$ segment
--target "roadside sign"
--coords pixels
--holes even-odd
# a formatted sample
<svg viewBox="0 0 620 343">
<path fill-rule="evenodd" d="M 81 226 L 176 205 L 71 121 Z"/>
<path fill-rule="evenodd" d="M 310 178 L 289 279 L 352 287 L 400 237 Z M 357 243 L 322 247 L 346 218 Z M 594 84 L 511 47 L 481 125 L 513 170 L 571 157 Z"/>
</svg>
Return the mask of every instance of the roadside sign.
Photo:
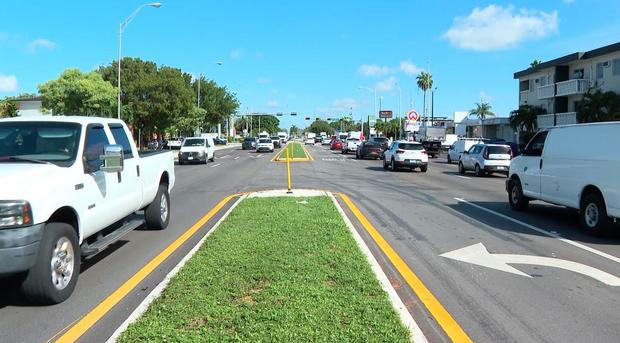
<svg viewBox="0 0 620 343">
<path fill-rule="evenodd" d="M 418 121 L 412 121 L 408 120 L 405 125 L 405 131 L 410 132 L 418 132 L 420 129 L 420 122 Z"/>
<path fill-rule="evenodd" d="M 375 115 L 369 115 L 368 118 L 369 127 L 371 128 L 375 128 L 377 119 Z"/>
<path fill-rule="evenodd" d="M 420 117 L 418 113 L 415 109 L 411 109 L 408 113 L 407 118 L 408 116 L 408 120 L 413 121 L 418 121 Z"/>
<path fill-rule="evenodd" d="M 394 113 L 390 110 L 381 110 L 379 113 L 379 118 L 384 118 L 391 119 L 393 114 Z"/>
</svg>

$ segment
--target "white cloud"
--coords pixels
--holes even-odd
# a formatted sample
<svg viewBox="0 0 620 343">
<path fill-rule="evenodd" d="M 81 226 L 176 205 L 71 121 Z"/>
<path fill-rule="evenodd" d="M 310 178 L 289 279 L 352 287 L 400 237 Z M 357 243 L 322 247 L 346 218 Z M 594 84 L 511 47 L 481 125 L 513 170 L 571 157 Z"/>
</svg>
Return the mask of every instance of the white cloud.
<svg viewBox="0 0 620 343">
<path fill-rule="evenodd" d="M 280 105 L 278 101 L 274 100 L 271 100 L 266 103 L 266 107 L 271 108 L 275 108 L 280 107 Z"/>
<path fill-rule="evenodd" d="M 454 19 L 453 26 L 441 36 L 455 46 L 464 49 L 479 51 L 487 51 L 510 48 L 514 47 L 523 41 L 543 38 L 558 31 L 559 20 L 557 10 L 549 13 L 543 11 L 523 9 L 516 11 L 513 6 L 504 7 L 496 5 L 490 5 L 484 8 L 475 7 L 468 17 L 458 17 Z"/>
<path fill-rule="evenodd" d="M 365 76 L 381 76 L 389 74 L 393 72 L 393 71 L 390 67 L 386 66 L 381 66 L 374 64 L 371 65 L 365 64 L 359 67 L 359 73 Z"/>
<path fill-rule="evenodd" d="M 375 85 L 375 88 L 377 92 L 386 92 L 392 90 L 394 86 L 397 82 L 397 79 L 393 76 L 389 77 L 389 78 L 379 82 Z"/>
<path fill-rule="evenodd" d="M 28 51 L 32 53 L 36 52 L 38 48 L 54 49 L 56 47 L 56 43 L 53 42 L 49 40 L 43 38 L 39 38 L 32 41 L 28 44 Z"/>
<path fill-rule="evenodd" d="M 338 110 L 348 110 L 351 108 L 356 108 L 360 107 L 360 105 L 358 101 L 352 98 L 344 98 L 342 99 L 338 99 L 334 100 L 332 104 L 332 108 Z"/>
<path fill-rule="evenodd" d="M 1 74 L 0 75 L 0 92 L 13 92 L 17 91 L 18 86 L 17 79 L 15 75 L 11 75 L 5 76 Z"/>
<path fill-rule="evenodd" d="M 261 77 L 257 79 L 257 83 L 260 84 L 266 84 L 270 83 L 270 79 L 265 77 Z"/>
<path fill-rule="evenodd" d="M 230 58 L 234 60 L 238 60 L 242 58 L 243 54 L 243 50 L 241 49 L 232 49 L 230 53 Z"/>
<path fill-rule="evenodd" d="M 416 75 L 423 71 L 424 71 L 424 69 L 417 66 L 410 61 L 408 60 L 406 61 L 402 61 L 400 65 L 400 70 L 404 73 L 410 76 Z"/>
</svg>

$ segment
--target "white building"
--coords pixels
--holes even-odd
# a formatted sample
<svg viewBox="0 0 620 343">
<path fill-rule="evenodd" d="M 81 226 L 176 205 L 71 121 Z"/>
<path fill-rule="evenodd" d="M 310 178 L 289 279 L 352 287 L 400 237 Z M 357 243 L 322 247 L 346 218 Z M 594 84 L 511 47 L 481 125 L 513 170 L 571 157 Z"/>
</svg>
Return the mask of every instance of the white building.
<svg viewBox="0 0 620 343">
<path fill-rule="evenodd" d="M 15 99 L 15 101 L 17 104 L 17 115 L 25 117 L 30 116 L 37 116 L 42 115 L 51 114 L 51 112 L 42 112 L 42 102 L 41 97 L 34 97 L 27 97 Z"/>
<path fill-rule="evenodd" d="M 514 78 L 519 80 L 519 105 L 541 106 L 547 114 L 538 116 L 538 128 L 544 128 L 559 125 L 576 123 L 576 103 L 583 99 L 583 94 L 590 90 L 613 91 L 620 94 L 620 42 L 586 52 L 578 52 L 545 62 L 533 67 L 515 73 Z"/>
</svg>

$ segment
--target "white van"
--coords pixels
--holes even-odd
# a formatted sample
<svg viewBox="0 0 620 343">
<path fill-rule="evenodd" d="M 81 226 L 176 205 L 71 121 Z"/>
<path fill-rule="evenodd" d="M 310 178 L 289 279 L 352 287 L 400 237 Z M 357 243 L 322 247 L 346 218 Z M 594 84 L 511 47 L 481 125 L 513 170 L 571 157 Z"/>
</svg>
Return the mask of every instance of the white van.
<svg viewBox="0 0 620 343">
<path fill-rule="evenodd" d="M 215 147 L 213 139 L 210 135 L 208 136 L 186 138 L 183 142 L 178 155 L 178 161 L 180 165 L 196 162 L 207 164 L 208 161 L 214 162 L 215 155 L 214 157 Z"/>
<path fill-rule="evenodd" d="M 506 183 L 511 208 L 518 210 L 525 210 L 530 200 L 537 199 L 579 210 L 580 222 L 585 229 L 592 232 L 601 232 L 611 227 L 611 223 L 620 218 L 620 154 L 618 150 L 620 143 L 620 122 L 583 124 L 555 127 L 537 133 L 528 144 L 521 155 L 512 160 L 509 171 L 509 178 Z"/>
<path fill-rule="evenodd" d="M 466 139 L 464 140 L 457 140 L 449 147 L 447 157 L 447 162 L 449 163 L 458 162 L 460 158 L 464 151 L 468 151 L 473 146 L 481 142 L 477 139 Z"/>
</svg>

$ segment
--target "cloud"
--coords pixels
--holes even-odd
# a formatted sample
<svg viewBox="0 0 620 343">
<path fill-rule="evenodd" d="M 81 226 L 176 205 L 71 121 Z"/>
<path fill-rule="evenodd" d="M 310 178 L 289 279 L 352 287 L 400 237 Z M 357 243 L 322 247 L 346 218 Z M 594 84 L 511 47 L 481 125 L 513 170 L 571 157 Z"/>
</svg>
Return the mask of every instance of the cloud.
<svg viewBox="0 0 620 343">
<path fill-rule="evenodd" d="M 397 80 L 394 76 L 390 76 L 389 78 L 379 82 L 375 85 L 375 88 L 377 92 L 386 92 L 392 90 L 394 86 L 397 82 Z"/>
<path fill-rule="evenodd" d="M 13 92 L 17 91 L 18 86 L 17 79 L 15 75 L 11 75 L 5 76 L 1 74 L 0 75 L 0 92 Z"/>
<path fill-rule="evenodd" d="M 359 67 L 359 73 L 365 76 L 383 76 L 389 74 L 393 72 L 392 68 L 385 66 L 381 66 L 374 64 L 371 65 L 365 64 Z"/>
<path fill-rule="evenodd" d="M 423 71 L 424 71 L 424 69 L 416 66 L 416 65 L 411 62 L 411 61 L 408 60 L 406 61 L 401 62 L 400 66 L 400 70 L 407 75 L 411 76 L 416 75 Z"/>
<path fill-rule="evenodd" d="M 477 51 L 487 51 L 512 48 L 524 41 L 544 38 L 558 31 L 559 20 L 557 10 L 549 13 L 543 11 L 522 9 L 517 12 L 513 6 L 504 7 L 496 5 L 490 5 L 484 8 L 475 7 L 468 17 L 456 17 L 451 28 L 441 36 L 458 48 Z"/>
<path fill-rule="evenodd" d="M 274 100 L 271 100 L 266 103 L 266 107 L 271 108 L 275 108 L 280 107 L 280 105 L 278 101 Z"/>
<path fill-rule="evenodd" d="M 56 43 L 53 42 L 49 40 L 43 38 L 39 38 L 32 41 L 28 44 L 28 51 L 32 53 L 36 52 L 38 48 L 53 49 L 56 47 Z"/>
<path fill-rule="evenodd" d="M 348 110 L 351 108 L 356 108 L 360 107 L 360 105 L 358 101 L 352 98 L 344 98 L 342 99 L 337 99 L 333 101 L 332 105 L 332 109 L 339 110 Z"/>
<path fill-rule="evenodd" d="M 238 60 L 242 58 L 243 54 L 243 50 L 241 49 L 232 49 L 230 53 L 230 58 L 234 60 Z"/>
<path fill-rule="evenodd" d="M 272 81 L 268 78 L 264 77 L 261 77 L 257 79 L 257 83 L 260 84 L 267 84 L 271 82 Z"/>
</svg>

